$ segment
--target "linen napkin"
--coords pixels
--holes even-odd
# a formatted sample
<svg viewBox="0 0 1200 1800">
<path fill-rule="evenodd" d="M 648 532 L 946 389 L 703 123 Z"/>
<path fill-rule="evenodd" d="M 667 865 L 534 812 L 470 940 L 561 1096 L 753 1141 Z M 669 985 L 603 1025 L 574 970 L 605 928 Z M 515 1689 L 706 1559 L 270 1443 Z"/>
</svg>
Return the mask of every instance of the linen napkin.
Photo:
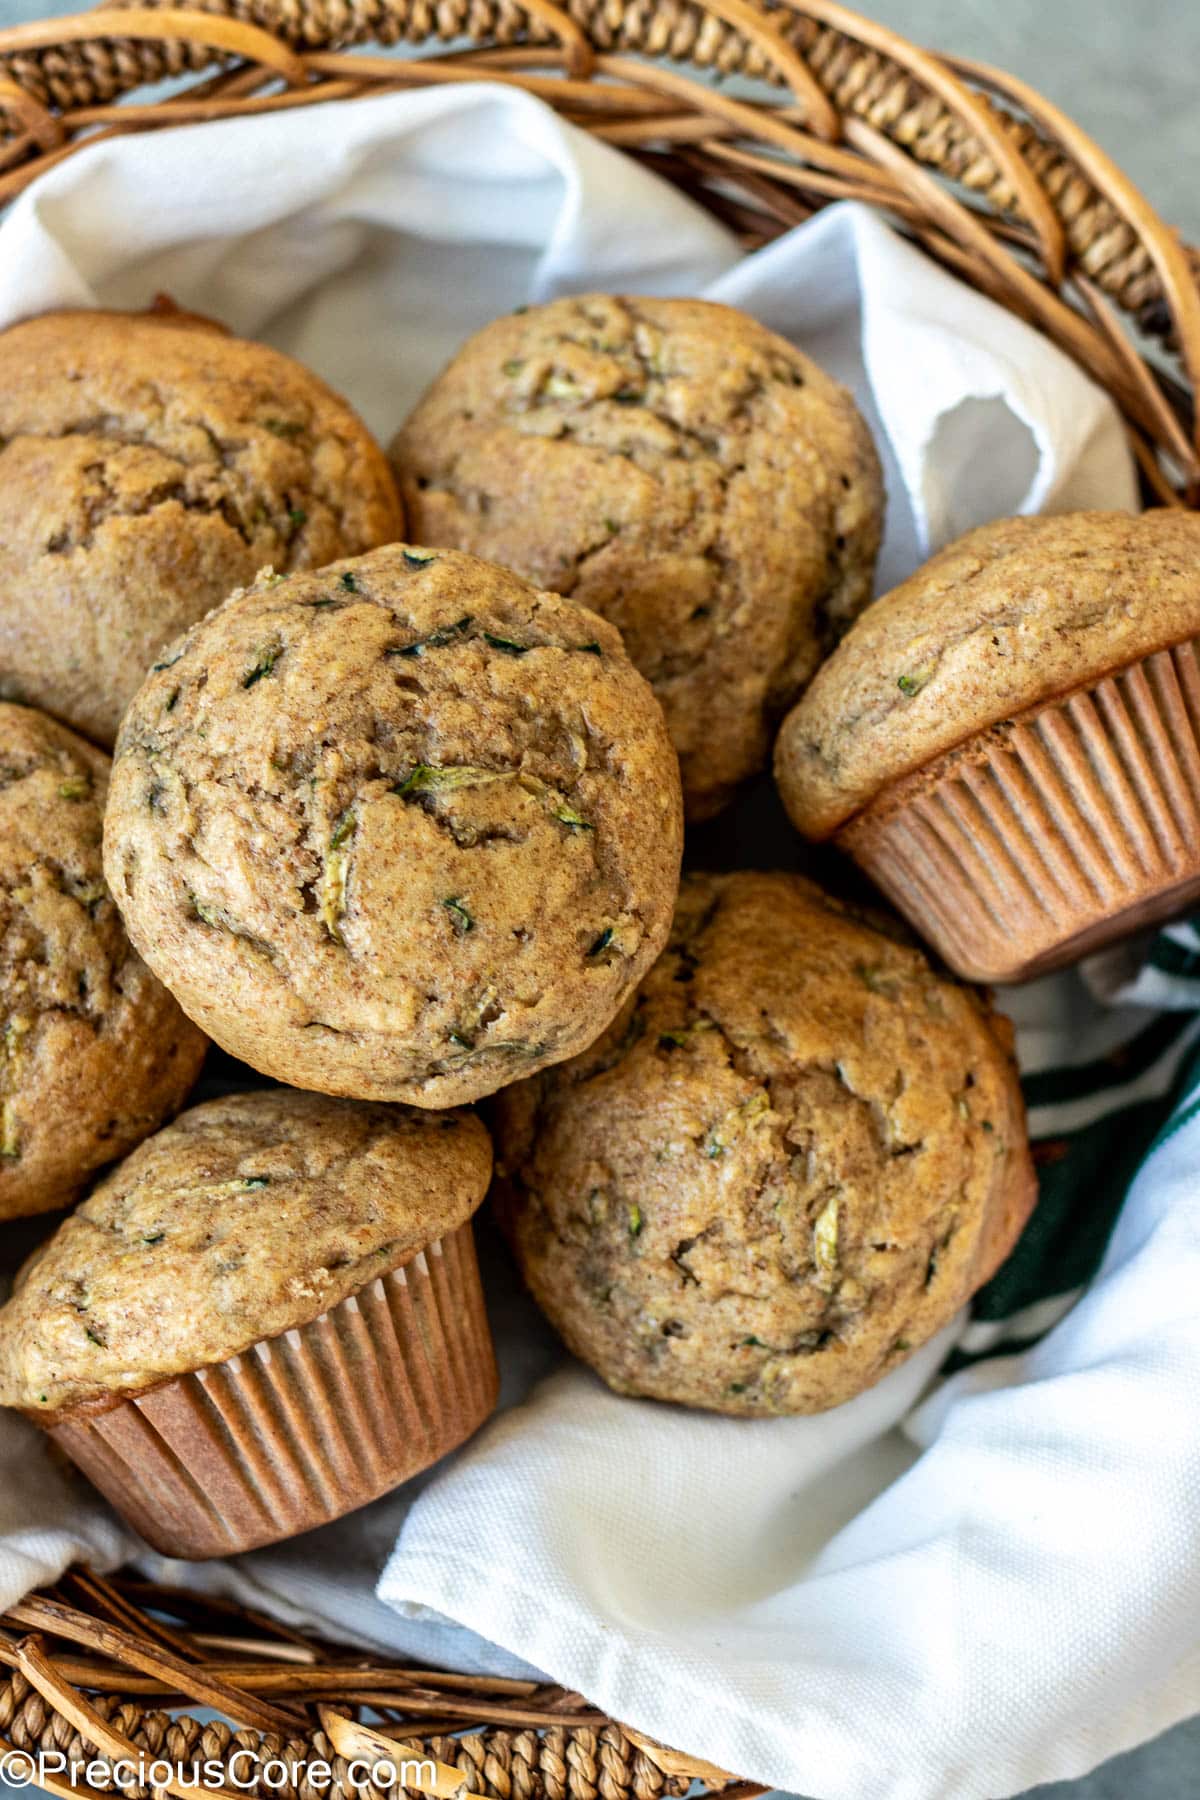
<svg viewBox="0 0 1200 1800">
<path fill-rule="evenodd" d="M 533 1665 L 579 1688 L 633 1724 L 743 1774 L 835 1800 L 971 1800 L 1077 1771 L 1200 1705 L 1200 1556 L 1185 1537 L 1200 1464 L 1199 1335 L 1185 1303 L 1197 1289 L 1196 1165 L 1200 1125 L 1188 1118 L 1153 1154 L 1135 1185 L 1102 1274 L 1080 1301 L 1132 1171 L 1186 1076 L 1197 1025 L 1127 971 L 1108 990 L 1131 998 L 1108 1009 L 1076 976 L 1037 984 L 1014 997 L 1034 1126 L 1052 1145 L 1035 1228 L 972 1314 L 865 1397 L 823 1418 L 742 1423 L 616 1399 L 559 1352 L 494 1245 L 485 1259 L 509 1409 L 457 1459 L 338 1527 L 187 1576 L 377 1645 L 493 1670 Z M 853 387 L 880 441 L 890 498 L 880 585 L 903 577 L 929 549 L 979 520 L 1015 511 L 1135 505 L 1136 490 L 1119 423 L 1106 398 L 1036 334 L 926 261 L 865 209 L 839 206 L 748 259 L 708 217 L 632 163 L 574 131 L 529 97 L 483 85 L 355 102 L 99 144 L 42 177 L 0 224 L 0 325 L 54 304 L 141 306 L 158 290 L 296 354 L 345 392 L 385 438 L 465 334 L 511 306 L 589 288 L 706 295 L 741 306 L 792 338 Z M 15 1418 L 0 1433 L 0 1605 L 81 1554 L 103 1566 L 136 1549 L 80 1485 L 73 1506 L 42 1490 L 43 1441 Z M 795 860 L 796 843 L 762 792 L 739 809 L 715 853 L 767 865 Z M 1040 1347 L 997 1359 L 995 1349 L 1038 1334 L 1067 1314 Z M 949 1353 L 960 1370 L 920 1399 Z"/>
<path fill-rule="evenodd" d="M 378 1593 L 403 1611 L 422 1605 L 469 1624 L 657 1735 L 758 1779 L 828 1800 L 984 1800 L 1078 1773 L 1191 1713 L 1200 1703 L 1200 1549 L 1197 1544 L 1200 1221 L 1200 1098 L 1149 1155 L 1128 1196 L 1101 1272 L 1079 1299 L 1072 1253 L 1049 1257 L 1061 1280 L 1001 1321 L 982 1316 L 959 1337 L 959 1370 L 913 1408 L 938 1344 L 851 1405 L 817 1418 L 752 1423 L 701 1417 L 611 1395 L 575 1365 L 544 1381 L 528 1403 L 490 1426 L 423 1495 L 409 1516 Z M 1031 1124 L 1045 1146 L 1073 1141 L 1086 1166 L 1101 1156 L 1107 1128 L 1141 1143 L 1163 1089 L 1190 1092 L 1196 1019 L 1143 1064 L 1142 1027 L 1118 1046 L 1102 1020 L 1091 1044 L 1112 1043 L 1110 1059 L 1031 1067 L 1037 1037 L 1056 1038 L 1059 997 L 1048 982 L 1025 1000 L 1027 1088 L 1058 1085 L 1062 1099 L 1033 1106 Z M 1079 1185 L 1083 1214 L 1120 1198 L 1094 1176 Z M 1055 1249 L 1053 1190 L 1039 1248 Z M 997 1346 L 1040 1336 L 1027 1351 L 996 1356 Z M 1078 1018 L 1088 1005 L 1081 989 L 1068 999 Z"/>
</svg>

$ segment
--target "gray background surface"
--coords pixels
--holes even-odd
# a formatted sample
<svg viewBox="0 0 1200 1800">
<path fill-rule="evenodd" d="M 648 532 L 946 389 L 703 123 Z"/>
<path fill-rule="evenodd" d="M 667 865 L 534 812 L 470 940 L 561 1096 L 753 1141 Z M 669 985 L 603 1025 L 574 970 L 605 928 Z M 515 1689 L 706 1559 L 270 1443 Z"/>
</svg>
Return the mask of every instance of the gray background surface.
<svg viewBox="0 0 1200 1800">
<path fill-rule="evenodd" d="M 1023 77 L 1060 106 L 1099 141 L 1165 215 L 1189 240 L 1200 243 L 1200 129 L 1197 124 L 1196 76 L 1200 65 L 1200 0 L 859 0 L 860 8 L 919 43 L 981 59 Z M 1128 1756 L 1117 1758 L 1081 1781 L 1038 1788 L 1038 1800 L 1189 1800 L 1200 1795 L 1200 1722 L 1198 1718 Z M 0 25 L 77 10 L 70 0 L 0 0 Z"/>
</svg>

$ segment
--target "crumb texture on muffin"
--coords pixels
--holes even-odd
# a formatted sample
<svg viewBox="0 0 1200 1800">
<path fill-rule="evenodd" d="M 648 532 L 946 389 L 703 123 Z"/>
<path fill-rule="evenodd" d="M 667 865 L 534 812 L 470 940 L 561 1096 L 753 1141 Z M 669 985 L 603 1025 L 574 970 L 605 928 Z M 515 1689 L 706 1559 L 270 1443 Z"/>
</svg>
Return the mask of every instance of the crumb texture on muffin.
<svg viewBox="0 0 1200 1800">
<path fill-rule="evenodd" d="M 267 564 L 280 569 L 315 567 L 402 536 L 402 514 L 386 460 L 348 404 L 291 358 L 185 315 L 64 312 L 43 315 L 0 334 L 0 697 L 39 705 L 105 746 L 112 744 L 124 707 L 163 645 Z"/>
<path fill-rule="evenodd" d="M 782 797 L 797 827 L 811 837 L 827 837 L 891 782 L 1014 715 L 1200 633 L 1200 516 L 1161 509 L 1146 514 L 1090 513 L 1008 519 L 986 524 L 953 543 L 863 613 L 784 722 L 776 747 L 776 774 Z"/>
<path fill-rule="evenodd" d="M 303 1326 L 469 1219 L 486 1192 L 491 1170 L 491 1142 L 479 1119 L 462 1111 L 431 1115 L 399 1107 L 365 1106 L 287 1090 L 266 1090 L 213 1100 L 191 1109 L 142 1145 L 111 1173 L 26 1264 L 0 1317 L 0 1403 L 40 1413 L 145 1388 L 162 1380 L 221 1362 L 263 1339 Z"/>
<path fill-rule="evenodd" d="M 413 536 L 476 551 L 595 609 L 619 627 L 634 663 L 655 687 L 679 756 L 689 817 L 707 817 L 767 758 L 773 725 L 869 596 L 881 526 L 882 482 L 872 440 L 851 396 L 785 340 L 736 310 L 704 301 L 589 297 L 558 300 L 496 321 L 472 338 L 424 396 L 391 448 Z"/>
<path fill-rule="evenodd" d="M 1008 1253 L 1031 1208 L 1035 1191 L 1008 1025 L 973 991 L 935 973 L 919 951 L 880 932 L 798 876 L 742 873 L 685 877 L 669 947 L 607 1034 L 580 1058 L 503 1093 L 494 1104 L 500 1213 L 532 1293 L 571 1348 L 618 1390 L 747 1416 L 822 1411 L 865 1389 L 946 1323 Z"/>
<path fill-rule="evenodd" d="M 630 664 L 612 627 L 586 610 L 468 555 L 395 546 L 323 571 L 254 586 L 184 636 L 138 694 L 122 729 L 106 826 L 106 867 L 134 940 L 186 1009 L 224 1047 L 274 1077 L 322 1091 L 437 1106 L 462 1103 L 581 1049 L 601 1031 L 667 939 L 683 839 L 678 769 L 654 695 Z"/>
<path fill-rule="evenodd" d="M 0 704 L 0 1220 L 65 1206 L 97 1169 L 126 1153 L 180 1106 L 200 1069 L 207 1042 L 133 950 L 102 876 L 102 819 L 109 760 L 69 730 L 29 708 Z"/>
</svg>

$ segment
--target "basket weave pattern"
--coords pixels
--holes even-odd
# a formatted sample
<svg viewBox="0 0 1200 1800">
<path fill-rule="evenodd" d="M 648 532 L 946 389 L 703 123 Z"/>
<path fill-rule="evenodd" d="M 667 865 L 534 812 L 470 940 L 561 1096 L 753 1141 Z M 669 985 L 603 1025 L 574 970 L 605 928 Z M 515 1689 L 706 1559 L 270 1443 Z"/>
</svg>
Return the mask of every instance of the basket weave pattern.
<svg viewBox="0 0 1200 1800">
<path fill-rule="evenodd" d="M 932 257 L 1052 338 L 1109 392 L 1123 417 L 1151 503 L 1200 506 L 1200 441 L 1194 397 L 1200 372 L 1200 262 L 1088 136 L 1026 85 L 979 65 L 929 54 L 831 0 L 309 0 L 126 0 L 87 13 L 0 30 L 0 205 L 84 143 L 136 131 L 482 78 L 518 86 L 678 185 L 755 248 L 843 197 L 877 206 Z M 215 1759 L 226 1765 L 239 1748 L 331 1760 L 340 1797 L 366 1709 L 383 1733 L 436 1757 L 444 1800 L 668 1800 L 694 1783 L 742 1800 L 763 1790 L 645 1739 L 558 1687 L 410 1670 L 323 1644 L 230 1604 L 74 1570 L 51 1593 L 32 1597 L 0 1619 L 0 1748 Z M 240 1729 L 167 1711 L 192 1704 L 217 1709 Z M 1171 853 L 1178 820 L 1168 798 L 1155 813 Z M 176 78 L 171 98 L 138 99 L 137 89 Z M 387 48 L 461 41 L 401 60 Z M 278 1800 L 311 1800 L 302 1784 L 271 1787 Z M 737 75 L 756 84 L 736 99 L 719 78 Z M 112 1783 L 55 1790 L 105 1795 Z M 1188 805 L 1200 805 L 1188 762 Z M 1139 694 L 1117 695 L 1136 712 Z"/>
<path fill-rule="evenodd" d="M 749 1800 L 763 1791 L 619 1726 L 574 1693 L 549 1684 L 411 1670 L 331 1647 L 227 1602 L 120 1577 L 110 1581 L 75 1570 L 51 1593 L 31 1597 L 0 1618 L 0 1661 L 12 1672 L 0 1682 L 0 1751 L 58 1752 L 83 1765 L 96 1755 L 149 1763 L 159 1757 L 184 1768 L 208 1760 L 235 1771 L 241 1792 L 251 1768 L 244 1758 L 282 1758 L 290 1769 L 316 1760 L 331 1766 L 332 1784 L 318 1791 L 300 1776 L 249 1788 L 278 1800 L 381 1800 L 381 1790 L 351 1785 L 348 1760 L 387 1751 L 433 1759 L 439 1771 L 437 1793 L 466 1800 L 680 1800 L 696 1780 L 730 1800 Z M 236 1724 L 167 1711 L 190 1702 L 218 1709 Z M 354 1720 L 367 1707 L 378 1724 L 369 1739 Z M 111 1795 L 117 1784 L 75 1785 L 78 1794 Z M 142 1800 L 150 1790 L 128 1785 L 122 1791 Z"/>
<path fill-rule="evenodd" d="M 710 208 L 750 246 L 763 243 L 832 201 L 851 196 L 884 209 L 929 253 L 1053 338 L 1111 392 L 1127 422 L 1150 496 L 1163 503 L 1200 504 L 1200 460 L 1193 394 L 1200 371 L 1200 257 L 1186 248 L 1096 145 L 1032 89 L 989 68 L 928 54 L 832 0 L 785 5 L 775 0 L 455 0 L 195 0 L 186 8 L 137 0 L 70 18 L 0 30 L 0 202 L 78 146 L 83 132 L 113 134 L 483 76 L 524 87 L 577 124 L 655 168 Z M 754 97 L 737 99 L 666 64 L 682 62 L 761 83 Z M 463 38 L 470 49 L 404 60 L 357 49 Z M 116 104 L 144 84 L 198 75 L 169 101 Z M 1130 319 L 1167 352 L 1150 364 L 1125 329 Z"/>
</svg>

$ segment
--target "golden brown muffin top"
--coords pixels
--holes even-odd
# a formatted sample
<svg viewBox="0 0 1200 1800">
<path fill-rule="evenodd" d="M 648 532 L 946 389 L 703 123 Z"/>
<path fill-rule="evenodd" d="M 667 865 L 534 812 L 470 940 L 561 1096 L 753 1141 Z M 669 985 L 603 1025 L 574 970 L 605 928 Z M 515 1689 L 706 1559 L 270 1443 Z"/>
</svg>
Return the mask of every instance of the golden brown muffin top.
<svg viewBox="0 0 1200 1800">
<path fill-rule="evenodd" d="M 784 339 L 733 308 L 694 300 L 591 296 L 550 302 L 498 320 L 472 337 L 427 392 L 391 447 L 413 536 L 485 555 L 600 612 L 620 629 L 632 660 L 655 688 L 680 759 L 688 817 L 707 817 L 729 798 L 735 785 L 766 763 L 773 725 L 869 596 L 884 503 L 878 458 L 851 396 Z"/>
<path fill-rule="evenodd" d="M 1200 632 L 1200 515 L 1160 509 L 1143 515 L 1091 513 L 1009 519 L 983 525 L 947 547 L 860 617 L 783 724 L 776 748 L 776 776 L 788 811 L 799 829 L 812 838 L 827 837 L 892 781 L 1011 716 Z"/>
<path fill-rule="evenodd" d="M 30 708 L 0 704 L 0 1220 L 64 1206 L 97 1168 L 125 1153 L 180 1105 L 202 1062 L 207 1043 L 133 951 L 102 876 L 102 819 L 109 759 L 67 729 Z"/>
<path fill-rule="evenodd" d="M 43 1414 L 71 1405 L 143 1390 L 159 1381 L 223 1361 L 263 1339 L 303 1326 L 469 1219 L 486 1192 L 492 1163 L 488 1133 L 474 1116 L 456 1111 L 432 1116 L 397 1107 L 366 1106 L 281 1089 L 231 1095 L 193 1108 L 141 1146 L 110 1174 L 23 1267 L 9 1303 L 0 1311 L 0 1403 Z"/>
<path fill-rule="evenodd" d="M 121 734 L 106 824 L 106 864 L 133 938 L 190 1014 L 228 1049 L 270 1075 L 328 1092 L 438 1106 L 461 1103 L 581 1048 L 604 1027 L 665 942 L 677 885 L 682 833 L 678 772 L 659 708 L 610 624 L 468 554 L 395 546 L 314 574 L 261 582 L 209 617 L 168 651 L 131 706 Z"/>
<path fill-rule="evenodd" d="M 0 332 L 0 696 L 39 704 L 101 743 L 112 744 L 123 708 L 163 644 L 267 564 L 284 569 L 318 566 L 402 535 L 402 514 L 385 458 L 348 404 L 287 355 L 188 315 L 70 311 L 46 314 Z"/>
<path fill-rule="evenodd" d="M 865 1389 L 946 1323 L 1010 1250 L 1035 1192 L 1008 1024 L 975 992 L 934 971 L 921 952 L 884 934 L 797 876 L 741 873 L 685 877 L 669 947 L 608 1033 L 579 1058 L 499 1096 L 494 1107 L 501 1211 L 532 1292 L 571 1348 L 618 1390 L 744 1415 L 822 1411 Z"/>
</svg>

